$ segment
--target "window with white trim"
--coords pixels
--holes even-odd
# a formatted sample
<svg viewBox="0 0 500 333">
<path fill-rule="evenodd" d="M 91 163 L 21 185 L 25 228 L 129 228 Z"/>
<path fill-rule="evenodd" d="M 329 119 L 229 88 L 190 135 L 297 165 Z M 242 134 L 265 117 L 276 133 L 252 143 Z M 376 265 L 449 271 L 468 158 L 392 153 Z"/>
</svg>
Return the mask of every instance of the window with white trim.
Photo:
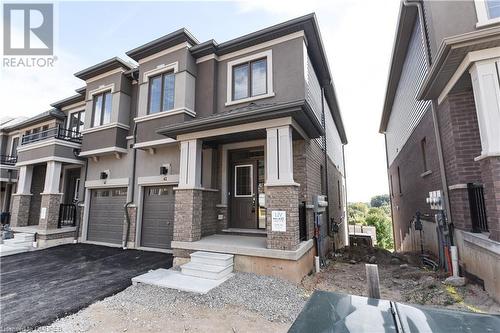
<svg viewBox="0 0 500 333">
<path fill-rule="evenodd" d="M 168 72 L 164 73 L 158 75 L 149 77 L 149 87 L 148 110 L 148 114 L 156 113 L 173 109 L 174 107 L 175 83 L 175 75 L 173 71 Z"/>
<path fill-rule="evenodd" d="M 226 105 L 241 103 L 274 96 L 272 81 L 272 50 L 268 50 L 260 53 L 241 58 L 228 62 L 227 67 L 227 100 Z"/>
<path fill-rule="evenodd" d="M 475 4 L 478 21 L 478 26 L 487 25 L 496 23 L 500 23 L 500 0 L 475 0 Z"/>
<path fill-rule="evenodd" d="M 107 124 L 111 122 L 112 102 L 112 96 L 111 91 L 107 91 L 99 94 L 95 94 L 93 97 L 94 101 L 93 106 L 93 123 L 92 121 L 93 127 Z"/>
</svg>

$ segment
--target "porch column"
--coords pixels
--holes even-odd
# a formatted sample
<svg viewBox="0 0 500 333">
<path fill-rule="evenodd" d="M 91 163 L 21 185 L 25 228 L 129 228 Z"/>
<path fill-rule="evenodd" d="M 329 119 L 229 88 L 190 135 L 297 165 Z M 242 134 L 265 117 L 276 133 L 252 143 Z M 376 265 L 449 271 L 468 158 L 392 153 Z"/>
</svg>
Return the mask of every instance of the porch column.
<svg viewBox="0 0 500 333">
<path fill-rule="evenodd" d="M 497 66 L 500 66 L 500 58 L 496 58 L 474 63 L 470 70 L 474 94 L 480 133 L 482 150 L 481 155 L 475 158 L 481 163 L 481 176 L 484 187 L 484 193 L 490 238 L 500 242 L 500 133 L 499 129 L 500 119 L 500 84 L 497 70 Z"/>
<path fill-rule="evenodd" d="M 26 165 L 19 168 L 19 175 L 16 193 L 12 195 L 12 206 L 11 219 L 10 223 L 12 227 L 18 227 L 27 226 L 29 217 L 30 206 L 32 194 L 31 193 L 31 186 L 33 170 L 33 165 Z"/>
<path fill-rule="evenodd" d="M 299 233 L 299 209 L 298 190 L 299 184 L 294 182 L 293 173 L 293 159 L 292 136 L 292 130 L 291 126 L 281 126 L 283 127 L 267 128 L 266 151 L 266 178 L 265 189 L 267 214 L 266 212 L 267 248 L 273 249 L 290 250 L 295 250 L 300 242 Z"/>
<path fill-rule="evenodd" d="M 41 194 L 41 207 L 39 225 L 39 229 L 55 229 L 58 227 L 59 209 L 62 199 L 63 193 L 60 193 L 60 185 L 62 162 L 50 161 L 47 164 L 45 180 L 44 190 Z"/>
<path fill-rule="evenodd" d="M 201 239 L 202 202 L 203 195 L 201 187 L 201 171 L 202 167 L 201 160 L 201 152 L 202 142 L 199 140 L 188 140 L 180 142 L 180 159 L 179 184 L 176 189 L 175 196 L 174 230 L 173 241 L 195 241 Z M 175 250 L 174 248 L 174 256 L 177 256 Z"/>
</svg>

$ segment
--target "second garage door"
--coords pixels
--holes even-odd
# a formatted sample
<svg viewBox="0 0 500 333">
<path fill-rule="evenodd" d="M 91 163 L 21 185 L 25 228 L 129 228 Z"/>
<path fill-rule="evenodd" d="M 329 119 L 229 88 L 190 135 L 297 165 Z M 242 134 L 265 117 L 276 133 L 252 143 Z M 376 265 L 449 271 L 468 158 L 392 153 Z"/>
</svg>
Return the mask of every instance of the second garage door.
<svg viewBox="0 0 500 333">
<path fill-rule="evenodd" d="M 174 195 L 173 186 L 155 186 L 153 187 L 145 187 L 144 191 L 143 206 L 143 213 L 141 231 L 141 246 L 146 247 L 166 249 L 170 249 L 173 236 L 174 212 L 175 197 Z"/>
<path fill-rule="evenodd" d="M 87 238 L 90 241 L 103 242 L 105 243 L 120 244 L 122 240 L 124 221 L 124 206 L 126 202 L 127 192 L 127 188 L 114 188 L 112 189 L 102 189 L 92 190 L 88 225 Z"/>
</svg>

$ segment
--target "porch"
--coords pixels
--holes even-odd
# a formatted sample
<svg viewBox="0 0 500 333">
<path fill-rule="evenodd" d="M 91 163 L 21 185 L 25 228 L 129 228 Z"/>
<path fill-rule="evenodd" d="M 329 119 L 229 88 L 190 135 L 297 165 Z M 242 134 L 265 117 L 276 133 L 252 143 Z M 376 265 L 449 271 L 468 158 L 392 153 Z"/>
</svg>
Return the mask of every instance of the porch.
<svg viewBox="0 0 500 333">
<path fill-rule="evenodd" d="M 234 255 L 234 271 L 246 272 L 277 277 L 283 279 L 296 283 L 300 282 L 304 276 L 310 273 L 314 261 L 315 251 L 313 239 L 300 242 L 295 250 L 284 250 L 268 248 L 266 238 L 257 236 L 247 236 L 214 234 L 193 242 L 185 241 L 173 241 L 172 246 L 177 252 L 182 251 L 189 253 L 199 251 L 221 253 Z M 188 262 L 189 259 L 176 256 L 174 259 L 174 266 L 178 266 Z"/>
</svg>

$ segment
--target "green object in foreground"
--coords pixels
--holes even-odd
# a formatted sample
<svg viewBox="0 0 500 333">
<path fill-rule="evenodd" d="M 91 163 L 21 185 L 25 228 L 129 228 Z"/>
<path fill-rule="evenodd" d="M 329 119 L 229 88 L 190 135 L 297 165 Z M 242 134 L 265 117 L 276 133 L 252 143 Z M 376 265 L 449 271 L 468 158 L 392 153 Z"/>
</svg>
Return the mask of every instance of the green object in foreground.
<svg viewBox="0 0 500 333">
<path fill-rule="evenodd" d="M 395 302 L 332 292 L 315 291 L 288 332 L 302 332 L 333 332 L 337 333 L 386 332 L 434 332 L 438 333 L 451 332 L 455 333 L 470 332 L 500 332 L 500 315 L 480 314 L 434 308 L 422 306 L 409 305 Z"/>
</svg>

